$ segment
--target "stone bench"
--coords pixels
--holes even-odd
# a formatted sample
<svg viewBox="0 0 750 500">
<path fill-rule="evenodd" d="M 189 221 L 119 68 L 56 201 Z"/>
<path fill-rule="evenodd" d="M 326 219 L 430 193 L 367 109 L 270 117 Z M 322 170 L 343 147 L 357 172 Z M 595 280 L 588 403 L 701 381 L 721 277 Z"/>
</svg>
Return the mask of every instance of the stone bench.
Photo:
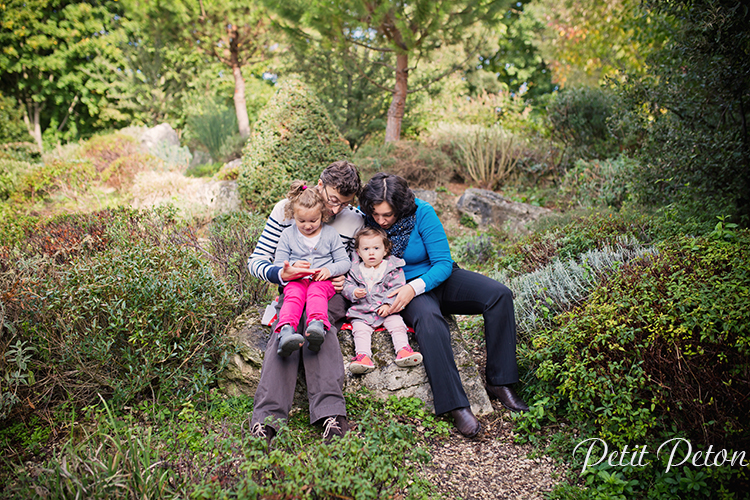
<svg viewBox="0 0 750 500">
<path fill-rule="evenodd" d="M 372 339 L 373 361 L 378 369 L 366 375 L 353 375 L 348 367 L 354 354 L 354 342 L 350 332 L 343 331 L 338 333 L 342 351 L 342 362 L 345 367 L 346 379 L 344 392 L 349 393 L 355 392 L 362 388 L 367 388 L 379 398 L 386 399 L 391 395 L 402 397 L 412 396 L 424 401 L 429 408 L 433 408 L 433 397 L 424 367 L 400 368 L 394 364 L 395 357 L 390 336 L 387 332 L 375 332 Z M 236 319 L 229 332 L 230 340 L 235 347 L 226 369 L 220 377 L 219 387 L 229 395 L 244 395 L 253 397 L 259 381 L 264 351 L 272 330 L 261 323 L 261 311 L 251 308 Z M 465 341 L 453 317 L 449 317 L 454 355 L 462 381 L 473 411 L 477 415 L 490 414 L 493 410 L 477 367 L 466 348 Z M 307 402 L 304 374 L 300 371 L 295 394 L 295 404 Z M 413 348 L 417 349 L 416 341 L 410 333 L 410 342 Z"/>
</svg>

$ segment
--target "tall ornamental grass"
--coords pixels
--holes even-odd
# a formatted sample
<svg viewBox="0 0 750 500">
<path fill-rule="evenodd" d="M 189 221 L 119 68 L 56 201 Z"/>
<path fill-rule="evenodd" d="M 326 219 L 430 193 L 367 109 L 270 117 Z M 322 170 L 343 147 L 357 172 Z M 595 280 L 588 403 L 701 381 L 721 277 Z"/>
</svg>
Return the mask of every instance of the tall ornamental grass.
<svg viewBox="0 0 750 500">
<path fill-rule="evenodd" d="M 469 179 L 484 189 L 494 189 L 503 184 L 512 174 L 517 164 L 520 153 L 519 144 L 514 135 L 497 125 L 486 127 L 479 125 L 439 123 L 432 134 L 432 141 L 441 148 L 447 149 L 456 160 L 460 167 L 460 176 Z"/>
</svg>

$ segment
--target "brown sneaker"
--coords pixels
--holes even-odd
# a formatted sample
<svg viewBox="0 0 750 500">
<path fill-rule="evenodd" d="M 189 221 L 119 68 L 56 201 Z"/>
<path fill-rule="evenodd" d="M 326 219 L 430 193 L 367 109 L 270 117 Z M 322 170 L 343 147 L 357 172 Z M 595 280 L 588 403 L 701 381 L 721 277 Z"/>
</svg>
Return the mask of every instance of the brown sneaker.
<svg viewBox="0 0 750 500">
<path fill-rule="evenodd" d="M 260 423 L 261 422 L 256 422 L 251 429 L 250 435 L 255 438 L 265 438 L 267 446 L 270 450 L 270 445 L 272 440 L 275 436 L 277 432 L 274 428 L 269 425 L 265 425 Z"/>
<path fill-rule="evenodd" d="M 349 431 L 349 425 L 347 417 L 338 415 L 329 417 L 323 423 L 324 428 L 323 437 L 324 443 L 330 444 L 334 437 L 342 437 Z"/>
</svg>

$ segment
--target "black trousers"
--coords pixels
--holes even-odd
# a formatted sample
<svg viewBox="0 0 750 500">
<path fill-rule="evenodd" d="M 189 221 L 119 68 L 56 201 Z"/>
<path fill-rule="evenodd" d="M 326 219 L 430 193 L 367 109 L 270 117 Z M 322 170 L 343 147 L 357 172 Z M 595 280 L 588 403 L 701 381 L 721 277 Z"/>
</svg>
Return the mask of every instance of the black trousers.
<svg viewBox="0 0 750 500">
<path fill-rule="evenodd" d="M 458 314 L 463 315 L 482 314 L 484 318 L 484 328 L 487 352 L 486 379 L 490 385 L 508 385 L 518 382 L 518 370 L 516 358 L 516 329 L 512 293 L 506 286 L 481 274 L 461 269 L 454 265 L 451 276 L 438 287 L 414 298 L 402 313 L 404 320 L 414 328 L 420 351 L 424 358 L 424 365 L 432 388 L 436 415 L 459 408 L 471 406 L 462 385 L 452 351 L 449 327 L 443 315 Z"/>
</svg>

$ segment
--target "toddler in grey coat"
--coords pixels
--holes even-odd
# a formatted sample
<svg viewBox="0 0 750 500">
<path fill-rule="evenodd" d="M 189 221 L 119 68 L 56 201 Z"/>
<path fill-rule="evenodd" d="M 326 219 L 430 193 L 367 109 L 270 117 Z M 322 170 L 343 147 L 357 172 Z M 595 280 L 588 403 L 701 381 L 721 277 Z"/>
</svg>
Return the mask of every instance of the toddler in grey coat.
<svg viewBox="0 0 750 500">
<path fill-rule="evenodd" d="M 374 329 L 382 326 L 386 328 L 391 335 L 396 356 L 395 364 L 401 367 L 413 366 L 421 363 L 422 355 L 411 348 L 408 341 L 407 328 L 399 313 L 391 314 L 391 305 L 394 299 L 388 295 L 406 284 L 404 272 L 401 268 L 405 263 L 403 259 L 390 255 L 391 243 L 384 231 L 379 228 L 368 227 L 361 230 L 355 236 L 356 255 L 346 279 L 342 293 L 352 304 L 347 313 L 352 325 L 356 355 L 349 366 L 352 373 L 361 374 L 373 371 L 375 367 L 372 361 L 371 338 Z"/>
</svg>

